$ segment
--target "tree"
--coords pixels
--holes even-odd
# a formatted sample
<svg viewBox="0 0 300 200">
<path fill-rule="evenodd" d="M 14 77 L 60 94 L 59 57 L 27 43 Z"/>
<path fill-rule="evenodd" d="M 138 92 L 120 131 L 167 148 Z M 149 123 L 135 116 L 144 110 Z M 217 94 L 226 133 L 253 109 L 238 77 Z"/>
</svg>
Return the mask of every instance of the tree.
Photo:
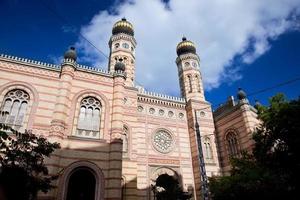
<svg viewBox="0 0 300 200">
<path fill-rule="evenodd" d="M 270 105 L 267 107 L 260 106 L 258 109 L 258 116 L 261 121 L 260 125 L 253 134 L 255 145 L 252 153 L 243 153 L 241 157 L 231 159 L 232 168 L 230 176 L 216 177 L 210 179 L 210 189 L 214 200 L 234 200 L 241 199 L 245 200 L 256 199 L 299 199 L 299 187 L 297 183 L 299 179 L 300 159 L 299 155 L 300 137 L 300 97 L 298 100 L 288 101 L 282 94 L 278 94 L 270 99 Z"/>
<path fill-rule="evenodd" d="M 53 188 L 51 181 L 57 178 L 57 176 L 49 175 L 48 169 L 45 165 L 44 160 L 45 157 L 49 157 L 55 150 L 60 148 L 60 144 L 48 142 L 46 138 L 37 136 L 29 131 L 21 133 L 2 123 L 0 123 L 0 194 L 2 190 L 5 193 L 6 199 L 21 200 L 30 200 L 35 199 L 39 191 L 46 192 Z M 1 114 L 6 114 L 2 112 Z"/>
</svg>

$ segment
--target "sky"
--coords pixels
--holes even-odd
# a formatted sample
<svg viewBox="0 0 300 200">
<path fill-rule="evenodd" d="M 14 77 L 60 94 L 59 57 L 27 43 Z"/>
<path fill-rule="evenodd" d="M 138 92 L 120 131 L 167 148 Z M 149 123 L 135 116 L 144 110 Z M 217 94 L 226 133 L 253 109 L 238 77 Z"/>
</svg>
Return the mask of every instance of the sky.
<svg viewBox="0 0 300 200">
<path fill-rule="evenodd" d="M 109 55 L 108 42 L 113 24 L 124 16 L 133 24 L 138 45 L 136 51 L 136 83 L 148 90 L 180 97 L 179 83 L 175 61 L 176 57 L 176 46 L 183 36 L 194 42 L 201 60 L 200 69 L 203 76 L 206 98 L 215 108 L 231 95 L 235 96 L 238 87 L 242 87 L 249 95 L 250 102 L 254 104 L 254 98 L 267 105 L 268 98 L 279 92 L 285 93 L 289 99 L 297 98 L 300 94 L 300 80 L 259 93 L 259 91 L 300 77 L 300 0 L 188 0 L 113 0 L 107 1 L 101 0 L 26 0 L 0 0 L 0 54 L 6 54 L 59 64 L 64 52 L 71 46 L 75 46 L 77 50 L 79 63 L 107 69 L 107 59 L 102 53 Z M 84 38 L 88 39 L 97 49 L 88 43 Z"/>
</svg>

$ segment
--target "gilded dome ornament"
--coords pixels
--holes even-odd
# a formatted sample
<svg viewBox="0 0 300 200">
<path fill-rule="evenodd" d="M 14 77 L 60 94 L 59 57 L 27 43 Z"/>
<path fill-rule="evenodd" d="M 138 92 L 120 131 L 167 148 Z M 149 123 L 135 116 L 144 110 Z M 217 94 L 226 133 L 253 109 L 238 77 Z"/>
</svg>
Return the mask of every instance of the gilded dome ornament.
<svg viewBox="0 0 300 200">
<path fill-rule="evenodd" d="M 186 39 L 186 37 L 183 37 L 181 42 L 177 45 L 177 49 L 176 49 L 178 57 L 179 56 L 183 54 L 190 53 L 196 54 L 196 48 L 194 43 Z"/>
<path fill-rule="evenodd" d="M 125 19 L 127 18 L 122 18 L 121 20 L 115 23 L 112 30 L 112 34 L 115 35 L 120 33 L 124 33 L 129 35 L 134 36 L 134 29 L 132 24 Z"/>
</svg>

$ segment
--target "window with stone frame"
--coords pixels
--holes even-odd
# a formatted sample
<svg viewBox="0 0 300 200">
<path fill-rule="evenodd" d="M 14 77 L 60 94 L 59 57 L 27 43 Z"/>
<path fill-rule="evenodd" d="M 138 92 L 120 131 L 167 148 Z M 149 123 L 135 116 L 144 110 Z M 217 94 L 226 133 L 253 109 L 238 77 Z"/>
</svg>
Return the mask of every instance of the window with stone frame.
<svg viewBox="0 0 300 200">
<path fill-rule="evenodd" d="M 124 125 L 123 128 L 122 138 L 123 144 L 122 153 L 123 151 L 123 156 L 127 156 L 128 154 L 128 135 L 129 131 L 127 126 Z"/>
<path fill-rule="evenodd" d="M 192 79 L 191 75 L 187 75 L 188 83 L 188 92 L 191 93 L 192 91 Z"/>
<path fill-rule="evenodd" d="M 213 152 L 211 144 L 211 142 L 210 138 L 206 137 L 204 140 L 204 150 L 205 156 L 204 154 L 205 159 L 209 160 L 213 160 Z"/>
<path fill-rule="evenodd" d="M 30 98 L 29 94 L 26 91 L 18 89 L 16 89 L 9 91 L 4 97 L 3 102 L 1 106 L 1 111 L 5 114 L 0 116 L 0 122 L 9 125 L 13 128 L 17 130 L 21 127 L 22 127 L 26 114 L 28 105 Z"/>
<path fill-rule="evenodd" d="M 237 136 L 235 132 L 234 132 L 231 131 L 226 134 L 226 140 L 228 152 L 229 156 L 235 157 L 239 155 L 239 148 Z"/>
<path fill-rule="evenodd" d="M 80 104 L 80 109 L 78 119 L 78 123 L 77 127 L 76 136 L 92 138 L 99 138 L 100 136 L 101 107 L 101 103 L 100 102 L 97 98 L 89 96 L 90 97 L 83 98 Z"/>
<path fill-rule="evenodd" d="M 197 75 L 195 75 L 196 86 L 197 88 L 197 92 L 201 92 L 200 81 L 199 76 Z"/>
</svg>

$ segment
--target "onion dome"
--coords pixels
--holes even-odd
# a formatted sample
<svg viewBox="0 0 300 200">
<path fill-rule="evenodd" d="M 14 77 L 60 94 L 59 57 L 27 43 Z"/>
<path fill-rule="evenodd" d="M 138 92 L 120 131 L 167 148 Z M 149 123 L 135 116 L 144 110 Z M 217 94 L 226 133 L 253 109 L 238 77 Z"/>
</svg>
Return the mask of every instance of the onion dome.
<svg viewBox="0 0 300 200">
<path fill-rule="evenodd" d="M 123 61 L 123 59 L 119 59 L 119 61 L 117 61 L 114 67 L 115 71 L 123 71 L 124 73 L 125 69 L 125 64 L 121 61 Z"/>
<path fill-rule="evenodd" d="M 124 33 L 129 35 L 134 36 L 134 32 L 133 25 L 129 22 L 125 19 L 127 18 L 122 18 L 121 20 L 115 23 L 112 30 L 112 34 L 115 35 L 119 33 Z"/>
<path fill-rule="evenodd" d="M 177 50 L 176 48 L 177 54 L 178 56 L 186 53 L 191 53 L 196 54 L 196 48 L 194 43 L 186 39 L 186 37 L 183 37 L 181 42 L 177 45 Z"/>
<path fill-rule="evenodd" d="M 71 59 L 75 61 L 76 61 L 77 57 L 77 54 L 75 50 L 75 47 L 70 47 L 70 49 L 66 51 L 64 55 L 64 59 Z"/>
<path fill-rule="evenodd" d="M 237 98 L 240 100 L 246 99 L 247 97 L 246 93 L 244 93 L 246 92 L 241 89 L 243 88 L 238 88 Z"/>
</svg>

